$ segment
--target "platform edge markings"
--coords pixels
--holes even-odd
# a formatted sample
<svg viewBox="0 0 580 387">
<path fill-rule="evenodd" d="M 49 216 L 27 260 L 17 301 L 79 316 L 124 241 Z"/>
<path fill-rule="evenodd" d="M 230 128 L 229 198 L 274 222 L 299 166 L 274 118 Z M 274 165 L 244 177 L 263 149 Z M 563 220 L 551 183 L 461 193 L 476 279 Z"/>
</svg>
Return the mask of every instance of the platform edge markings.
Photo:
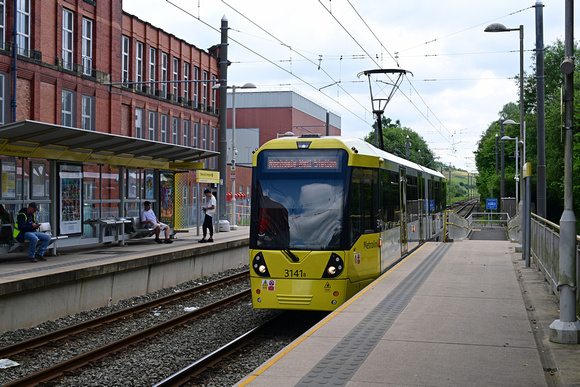
<svg viewBox="0 0 580 387">
<path fill-rule="evenodd" d="M 359 325 L 352 330 L 316 365 L 295 385 L 300 386 L 316 385 L 320 383 L 336 385 L 344 385 L 349 381 L 366 358 L 372 351 L 396 319 L 442 259 L 450 249 L 450 245 L 441 245 L 420 264 L 363 319 Z"/>
<path fill-rule="evenodd" d="M 323 319 L 300 337 L 279 352 L 263 364 L 257 368 L 245 378 L 238 382 L 235 386 L 243 387 L 256 382 L 259 386 L 261 382 L 257 379 L 264 375 L 274 366 L 307 339 L 314 336 L 314 334 L 322 328 L 327 326 L 330 321 L 337 317 L 339 313 L 368 292 L 394 272 L 398 268 L 422 250 L 428 246 L 432 248 L 433 242 L 427 242 L 416 249 L 407 256 L 384 273 L 376 280 L 351 298 L 345 303 Z M 438 248 L 435 245 L 434 249 Z"/>
</svg>

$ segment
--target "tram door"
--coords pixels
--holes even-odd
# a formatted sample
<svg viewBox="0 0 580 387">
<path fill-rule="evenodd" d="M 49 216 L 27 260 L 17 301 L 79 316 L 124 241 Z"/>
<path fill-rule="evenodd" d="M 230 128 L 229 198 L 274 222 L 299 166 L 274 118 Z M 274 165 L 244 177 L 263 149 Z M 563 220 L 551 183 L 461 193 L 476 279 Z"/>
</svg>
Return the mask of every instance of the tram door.
<svg viewBox="0 0 580 387">
<path fill-rule="evenodd" d="M 400 204 L 400 231 L 401 251 L 401 255 L 407 253 L 408 249 L 407 220 L 407 199 L 406 190 L 407 178 L 405 169 L 400 169 L 399 180 Z"/>
<path fill-rule="evenodd" d="M 424 198 L 424 181 L 421 173 L 418 173 L 418 182 L 417 180 L 418 188 L 418 208 L 417 212 L 418 218 L 418 223 L 419 241 L 422 242 L 424 241 L 424 232 L 423 228 L 424 220 L 424 215 L 426 211 L 426 204 Z"/>
</svg>

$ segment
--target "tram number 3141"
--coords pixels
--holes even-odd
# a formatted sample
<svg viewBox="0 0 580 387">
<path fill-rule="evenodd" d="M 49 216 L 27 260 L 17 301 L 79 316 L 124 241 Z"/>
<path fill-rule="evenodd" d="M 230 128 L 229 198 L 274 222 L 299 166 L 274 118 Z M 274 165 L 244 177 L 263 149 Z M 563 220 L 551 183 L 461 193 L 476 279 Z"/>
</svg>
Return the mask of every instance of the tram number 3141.
<svg viewBox="0 0 580 387">
<path fill-rule="evenodd" d="M 302 278 L 306 277 L 306 274 L 301 270 L 293 270 L 285 269 L 285 275 L 283 275 L 287 278 Z"/>
</svg>

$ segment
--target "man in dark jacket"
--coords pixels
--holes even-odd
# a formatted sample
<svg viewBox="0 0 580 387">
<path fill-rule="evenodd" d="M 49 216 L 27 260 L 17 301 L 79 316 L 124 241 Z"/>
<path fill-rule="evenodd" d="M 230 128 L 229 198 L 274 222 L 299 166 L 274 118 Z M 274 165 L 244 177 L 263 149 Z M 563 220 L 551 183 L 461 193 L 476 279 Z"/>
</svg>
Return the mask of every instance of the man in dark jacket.
<svg viewBox="0 0 580 387">
<path fill-rule="evenodd" d="M 37 203 L 31 202 L 28 207 L 22 208 L 18 213 L 14 228 L 14 237 L 18 242 L 22 243 L 26 240 L 30 240 L 30 246 L 28 255 L 31 262 L 46 261 L 44 257 L 44 253 L 50 242 L 51 238 L 49 235 L 36 231 L 41 226 L 36 220 L 36 212 L 38 209 Z M 39 240 L 41 241 L 41 245 L 37 252 L 36 247 Z"/>
</svg>

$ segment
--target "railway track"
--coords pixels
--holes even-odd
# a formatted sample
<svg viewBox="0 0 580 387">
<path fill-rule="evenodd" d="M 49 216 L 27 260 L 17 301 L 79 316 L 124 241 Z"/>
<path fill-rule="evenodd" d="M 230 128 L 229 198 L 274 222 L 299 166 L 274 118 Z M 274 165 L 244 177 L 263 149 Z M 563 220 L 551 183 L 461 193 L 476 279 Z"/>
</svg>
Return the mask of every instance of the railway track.
<svg viewBox="0 0 580 387">
<path fill-rule="evenodd" d="M 206 292 L 211 289 L 226 286 L 226 284 L 245 279 L 250 272 L 246 271 L 234 275 L 145 303 L 95 319 L 12 345 L 0 349 L 0 358 L 13 357 L 17 355 L 24 356 L 28 353 L 37 352 L 41 347 L 48 346 L 53 347 L 61 345 L 71 338 L 89 334 L 95 330 L 101 330 L 112 324 L 117 323 L 143 312 L 158 308 L 169 303 L 178 302 L 199 293 Z M 149 328 L 110 343 L 15 381 L 5 384 L 5 386 L 27 386 L 34 385 L 51 380 L 59 376 L 73 371 L 89 363 L 118 352 L 123 349 L 196 319 L 229 304 L 236 302 L 249 296 L 251 290 L 247 289 L 213 303 L 158 324 L 154 325 Z"/>
<path fill-rule="evenodd" d="M 279 315 L 265 323 L 252 329 L 244 334 L 213 352 L 184 368 L 158 383 L 153 387 L 166 387 L 181 386 L 186 384 L 194 378 L 198 377 L 209 368 L 219 363 L 231 355 L 254 341 L 274 326 L 281 317 Z"/>
<path fill-rule="evenodd" d="M 448 210 L 452 210 L 462 217 L 467 218 L 475 209 L 479 202 L 479 198 L 475 198 L 471 199 L 467 199 L 453 203 L 453 204 L 448 206 Z"/>
</svg>

